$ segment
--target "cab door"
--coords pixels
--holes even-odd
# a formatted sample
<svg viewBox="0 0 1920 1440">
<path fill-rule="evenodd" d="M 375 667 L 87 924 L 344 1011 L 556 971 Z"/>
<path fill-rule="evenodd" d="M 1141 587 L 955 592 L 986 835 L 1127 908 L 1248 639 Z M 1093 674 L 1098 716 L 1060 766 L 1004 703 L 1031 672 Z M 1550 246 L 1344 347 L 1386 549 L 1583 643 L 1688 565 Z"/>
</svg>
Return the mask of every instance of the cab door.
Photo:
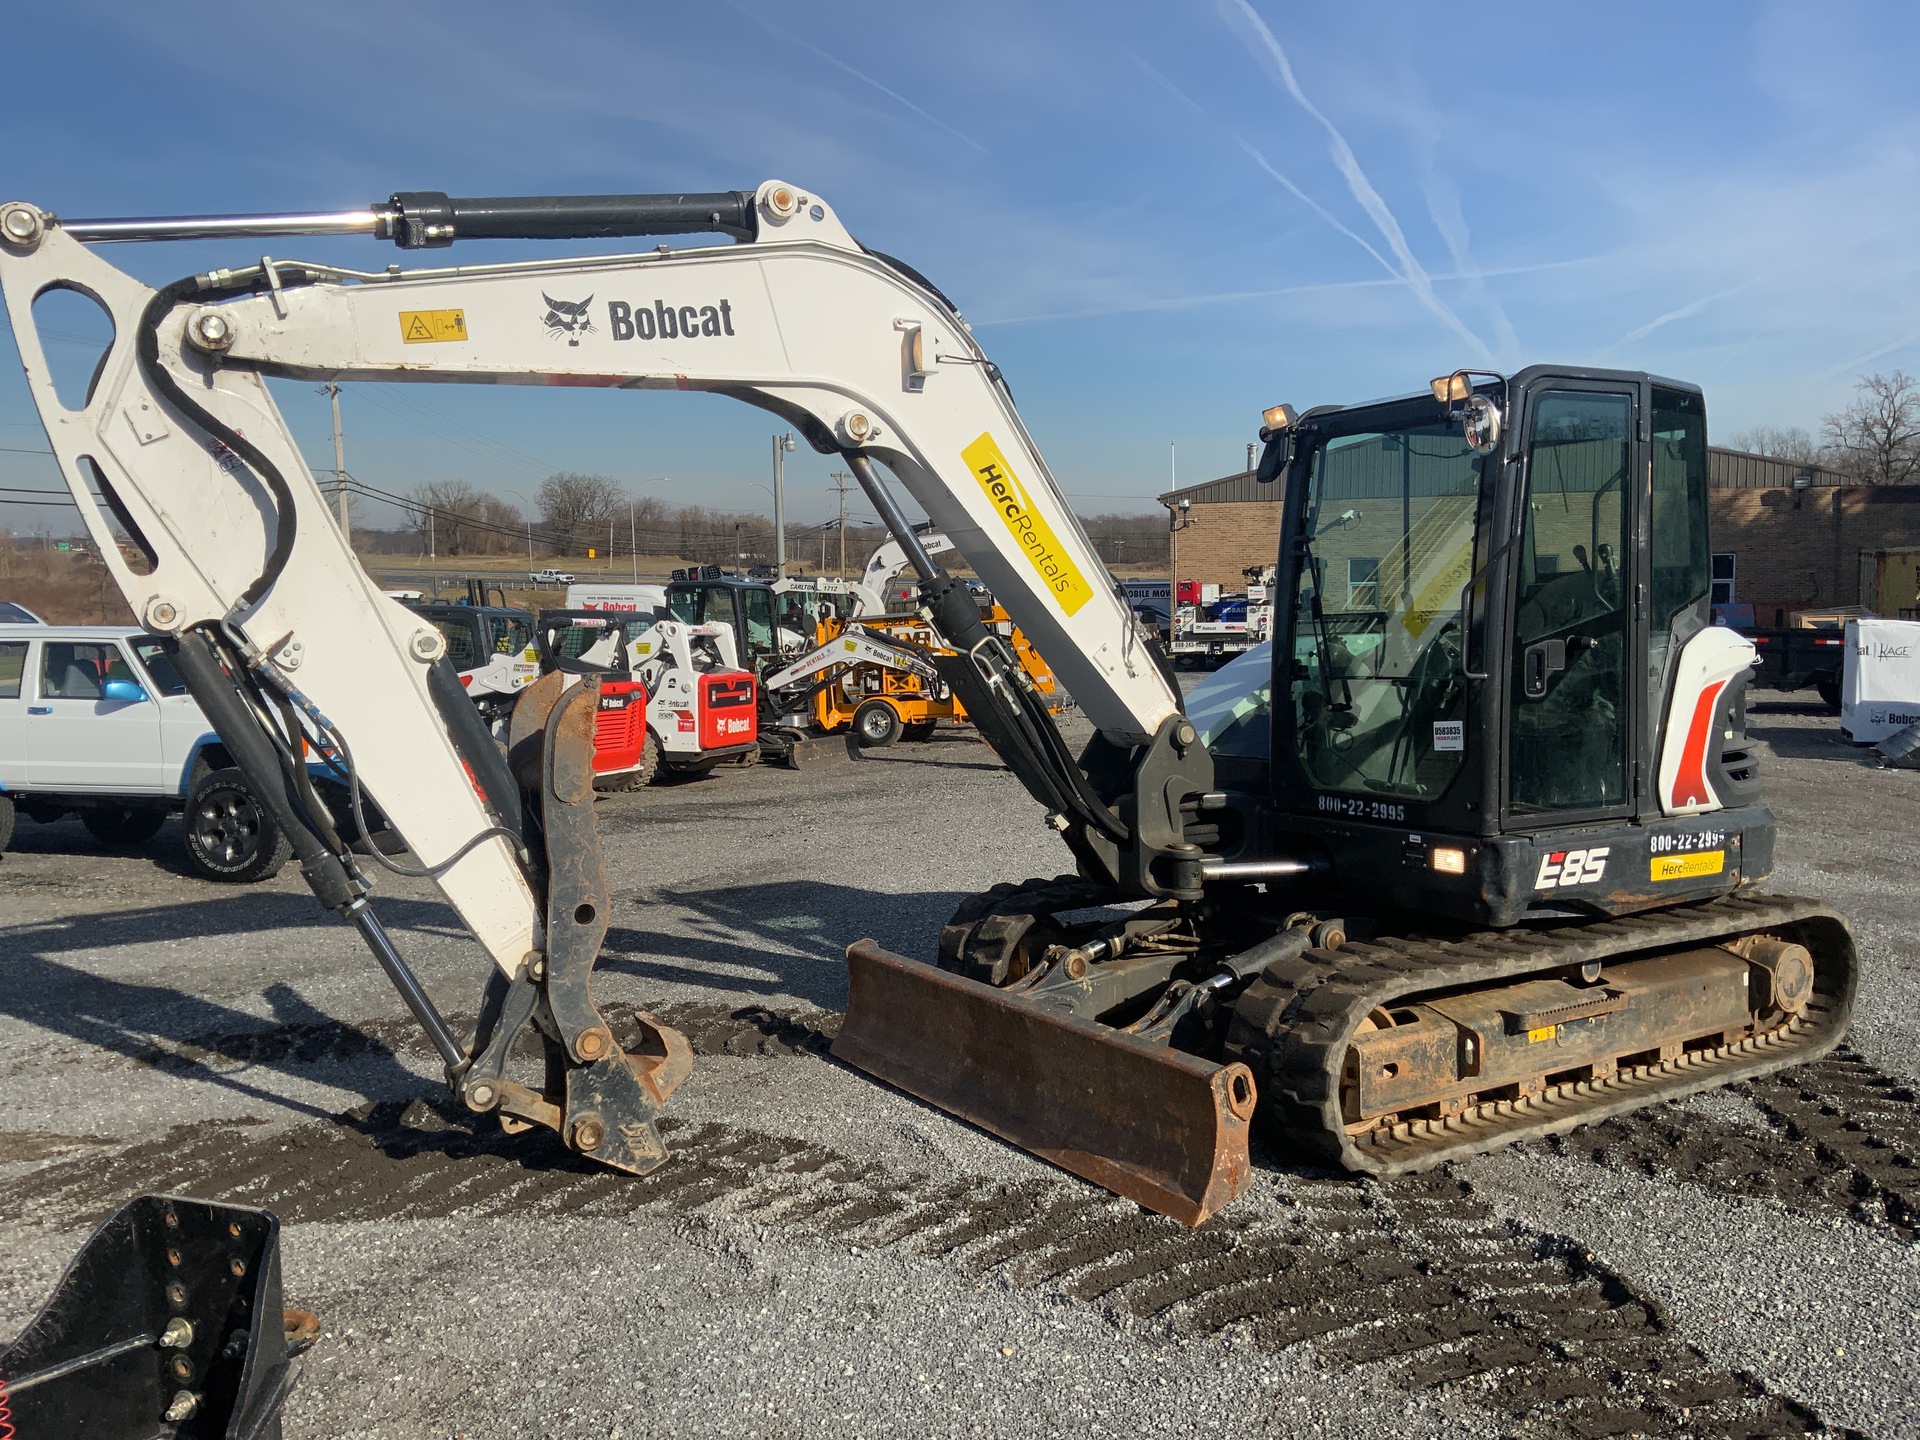
<svg viewBox="0 0 1920 1440">
<path fill-rule="evenodd" d="M 1631 814 L 1634 805 L 1638 668 L 1630 662 L 1640 642 L 1635 633 L 1636 547 L 1642 450 L 1639 440 L 1640 387 L 1635 383 L 1549 379 L 1528 394 L 1521 442 L 1524 466 L 1513 519 L 1506 697 L 1506 813 L 1510 828 L 1548 827 Z"/>
</svg>

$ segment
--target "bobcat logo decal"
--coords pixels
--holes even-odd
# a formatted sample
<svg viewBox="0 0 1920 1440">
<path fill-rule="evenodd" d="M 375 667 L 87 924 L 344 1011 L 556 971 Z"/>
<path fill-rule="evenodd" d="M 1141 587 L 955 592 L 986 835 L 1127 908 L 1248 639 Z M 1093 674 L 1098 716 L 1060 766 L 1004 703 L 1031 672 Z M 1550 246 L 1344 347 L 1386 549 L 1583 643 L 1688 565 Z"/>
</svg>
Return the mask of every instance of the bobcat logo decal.
<svg viewBox="0 0 1920 1440">
<path fill-rule="evenodd" d="M 543 319 L 549 338 L 557 339 L 565 335 L 569 346 L 578 347 L 580 334 L 595 332 L 597 327 L 590 321 L 589 310 L 593 296 L 580 301 L 557 300 L 541 292 L 549 310 Z"/>
</svg>

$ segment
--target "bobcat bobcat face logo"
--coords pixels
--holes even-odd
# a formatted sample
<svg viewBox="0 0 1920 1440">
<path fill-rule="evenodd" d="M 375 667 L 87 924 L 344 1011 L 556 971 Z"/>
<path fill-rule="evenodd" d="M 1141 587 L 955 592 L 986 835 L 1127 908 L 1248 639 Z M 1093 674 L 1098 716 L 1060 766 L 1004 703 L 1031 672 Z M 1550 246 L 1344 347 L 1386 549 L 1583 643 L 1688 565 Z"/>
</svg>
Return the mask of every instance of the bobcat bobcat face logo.
<svg viewBox="0 0 1920 1440">
<path fill-rule="evenodd" d="M 569 346 L 578 346 L 580 334 L 594 333 L 597 327 L 590 321 L 589 310 L 593 296 L 580 301 L 556 300 L 542 292 L 542 296 L 549 309 L 543 321 L 550 339 L 557 339 L 565 335 Z"/>
</svg>

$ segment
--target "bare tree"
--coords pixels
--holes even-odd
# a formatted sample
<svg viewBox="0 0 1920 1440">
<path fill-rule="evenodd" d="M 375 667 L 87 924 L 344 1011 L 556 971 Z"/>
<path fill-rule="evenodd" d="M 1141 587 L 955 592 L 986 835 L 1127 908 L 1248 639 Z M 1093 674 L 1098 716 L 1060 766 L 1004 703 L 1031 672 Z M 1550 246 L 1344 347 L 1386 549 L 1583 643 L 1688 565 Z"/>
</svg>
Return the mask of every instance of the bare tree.
<svg viewBox="0 0 1920 1440">
<path fill-rule="evenodd" d="M 413 512 L 413 529 L 424 546 L 430 534 L 436 553 L 452 556 L 484 552 L 484 547 L 479 545 L 483 532 L 472 523 L 481 519 L 484 504 L 489 499 L 463 479 L 449 479 L 421 483 L 412 489 L 411 498 L 419 508 Z"/>
<path fill-rule="evenodd" d="M 599 540 L 616 508 L 624 509 L 625 499 L 616 483 L 607 475 L 560 471 L 542 481 L 535 495 L 544 526 L 561 554 L 580 554 Z"/>
<path fill-rule="evenodd" d="M 1823 451 L 1809 432 L 1798 426 L 1779 427 L 1762 425 L 1730 437 L 1729 444 L 1732 449 L 1803 465 L 1817 465 L 1823 463 Z"/>
<path fill-rule="evenodd" d="M 1823 417 L 1823 433 L 1837 460 L 1854 477 L 1867 484 L 1904 484 L 1920 476 L 1920 383 L 1898 370 L 1889 375 L 1862 376 L 1856 385 L 1855 399 L 1845 410 Z"/>
<path fill-rule="evenodd" d="M 527 532 L 525 518 L 518 506 L 488 494 L 481 497 L 477 515 L 487 528 L 478 533 L 476 544 L 480 553 L 493 554 L 515 553 L 527 547 L 531 538 Z"/>
</svg>

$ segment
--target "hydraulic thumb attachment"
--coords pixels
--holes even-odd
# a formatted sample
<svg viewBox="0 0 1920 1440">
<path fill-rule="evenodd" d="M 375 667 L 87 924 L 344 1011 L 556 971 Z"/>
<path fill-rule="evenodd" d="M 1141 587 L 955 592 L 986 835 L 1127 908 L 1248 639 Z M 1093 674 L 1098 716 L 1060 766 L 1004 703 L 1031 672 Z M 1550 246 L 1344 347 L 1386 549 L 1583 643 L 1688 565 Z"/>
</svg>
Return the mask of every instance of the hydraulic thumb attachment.
<svg viewBox="0 0 1920 1440">
<path fill-rule="evenodd" d="M 614 1169 L 644 1175 L 668 1158 L 655 1121 L 666 1100 L 692 1070 L 691 1049 L 683 1035 L 636 1011 L 636 1049 L 622 1047 L 593 998 L 589 981 L 608 927 L 609 897 L 593 809 L 592 732 L 599 701 L 597 676 L 568 686 L 568 676 L 555 672 L 521 693 L 510 728 L 509 765 L 522 790 L 539 795 L 528 825 L 537 825 L 545 854 L 546 954 L 535 954 L 515 979 L 492 972 L 467 1064 L 454 1082 L 464 1103 L 474 1112 L 498 1111 L 502 1128 L 513 1134 L 539 1126 L 554 1130 L 568 1147 Z M 541 1038 L 546 1074 L 538 1090 L 505 1078 L 506 1065 L 515 1037 L 530 1023 Z"/>
</svg>

